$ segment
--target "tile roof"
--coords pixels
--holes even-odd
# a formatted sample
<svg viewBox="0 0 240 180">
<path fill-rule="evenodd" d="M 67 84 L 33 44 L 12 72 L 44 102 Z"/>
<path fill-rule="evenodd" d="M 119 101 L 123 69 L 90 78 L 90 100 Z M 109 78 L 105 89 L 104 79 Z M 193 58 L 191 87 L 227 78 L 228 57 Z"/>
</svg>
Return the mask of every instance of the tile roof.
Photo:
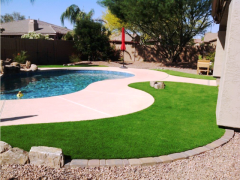
<svg viewBox="0 0 240 180">
<path fill-rule="evenodd" d="M 201 44 L 203 41 L 200 39 L 194 39 L 194 43 L 196 44 L 197 43 Z"/>
<path fill-rule="evenodd" d="M 3 23 L 2 22 L 1 27 L 5 29 L 1 35 L 20 35 L 27 34 L 29 31 L 29 23 L 30 19 L 24 19 L 26 20 L 12 21 L 14 22 Z M 34 32 L 44 34 L 55 35 L 56 33 L 65 34 L 71 30 L 66 28 L 55 25 L 45 22 L 41 21 L 37 21 L 38 25 L 38 29 Z"/>
</svg>

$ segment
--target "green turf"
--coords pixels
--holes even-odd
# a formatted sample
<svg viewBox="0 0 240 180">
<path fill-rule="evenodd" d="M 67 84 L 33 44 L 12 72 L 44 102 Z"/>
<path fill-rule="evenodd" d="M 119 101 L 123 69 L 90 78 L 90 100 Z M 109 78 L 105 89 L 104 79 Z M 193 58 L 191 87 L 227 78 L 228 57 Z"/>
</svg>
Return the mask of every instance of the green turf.
<svg viewBox="0 0 240 180">
<path fill-rule="evenodd" d="M 131 158 L 150 157 L 179 152 L 205 145 L 221 137 L 224 133 L 224 129 L 219 128 L 216 124 L 216 119 L 215 114 L 217 95 L 217 87 L 208 86 L 184 83 L 166 82 L 166 88 L 161 90 L 155 89 L 149 86 L 149 82 L 143 82 L 131 84 L 128 86 L 145 91 L 150 94 L 155 98 L 154 104 L 144 110 L 134 113 L 117 117 L 88 121 L 59 123 L 39 124 L 11 126 L 3 126 L 1 130 L 1 140 L 7 142 L 13 146 L 22 148 L 29 151 L 32 146 L 45 146 L 62 148 L 64 155 L 70 156 L 75 159 L 90 159 Z"/>
<path fill-rule="evenodd" d="M 56 65 L 38 65 L 39 68 L 62 68 L 77 67 L 107 67 L 109 66 L 102 65 L 98 65 L 84 64 L 77 64 L 79 65 L 70 66 Z"/>
<path fill-rule="evenodd" d="M 193 74 L 181 72 L 177 71 L 169 70 L 153 69 L 155 70 L 167 73 L 167 74 L 177 76 L 192 78 L 199 79 L 214 80 L 215 80 L 217 79 L 211 76 L 203 75 L 201 75 Z"/>
</svg>

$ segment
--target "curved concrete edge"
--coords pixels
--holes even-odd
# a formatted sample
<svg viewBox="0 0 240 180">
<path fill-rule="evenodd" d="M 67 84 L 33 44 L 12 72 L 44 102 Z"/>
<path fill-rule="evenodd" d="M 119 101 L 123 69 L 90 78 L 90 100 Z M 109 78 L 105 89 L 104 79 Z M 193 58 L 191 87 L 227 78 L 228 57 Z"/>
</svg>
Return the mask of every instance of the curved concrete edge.
<svg viewBox="0 0 240 180">
<path fill-rule="evenodd" d="M 132 159 L 89 159 L 91 160 L 85 159 L 74 159 L 70 162 L 64 165 L 64 168 L 90 167 L 111 166 L 124 166 L 128 165 L 135 166 L 140 166 L 153 165 L 161 163 L 167 163 L 183 159 L 186 159 L 192 156 L 194 156 L 203 153 L 207 151 L 212 150 L 225 144 L 233 138 L 234 134 L 234 130 L 226 129 L 224 134 L 220 139 L 216 140 L 211 143 L 204 146 L 178 153 L 168 154 L 170 155 L 165 155 L 157 157 L 138 158 Z"/>
</svg>

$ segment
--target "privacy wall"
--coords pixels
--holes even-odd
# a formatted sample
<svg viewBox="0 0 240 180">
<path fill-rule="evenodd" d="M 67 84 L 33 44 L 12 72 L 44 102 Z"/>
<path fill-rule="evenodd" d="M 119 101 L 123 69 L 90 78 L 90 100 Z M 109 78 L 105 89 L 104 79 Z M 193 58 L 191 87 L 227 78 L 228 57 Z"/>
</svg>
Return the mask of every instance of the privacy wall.
<svg viewBox="0 0 240 180">
<path fill-rule="evenodd" d="M 6 60 L 4 59 L 9 58 L 13 59 L 13 54 L 16 54 L 21 52 L 22 51 L 27 51 L 28 58 L 26 58 L 32 62 L 32 63 L 40 65 L 55 64 L 61 64 L 69 62 L 69 56 L 74 53 L 76 53 L 76 51 L 73 46 L 73 41 L 51 40 L 31 39 L 9 38 L 1 38 L 1 59 Z"/>
</svg>

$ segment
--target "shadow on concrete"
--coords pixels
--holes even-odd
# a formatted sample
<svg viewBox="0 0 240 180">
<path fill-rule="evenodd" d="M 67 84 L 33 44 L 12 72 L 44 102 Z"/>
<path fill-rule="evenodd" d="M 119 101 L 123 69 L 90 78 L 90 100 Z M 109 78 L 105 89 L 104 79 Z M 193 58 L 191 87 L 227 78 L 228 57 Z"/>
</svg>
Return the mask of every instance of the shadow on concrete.
<svg viewBox="0 0 240 180">
<path fill-rule="evenodd" d="M 0 122 L 11 121 L 22 119 L 33 117 L 38 116 L 36 115 L 30 115 L 28 116 L 21 116 L 17 117 L 5 118 L 1 119 Z"/>
</svg>

